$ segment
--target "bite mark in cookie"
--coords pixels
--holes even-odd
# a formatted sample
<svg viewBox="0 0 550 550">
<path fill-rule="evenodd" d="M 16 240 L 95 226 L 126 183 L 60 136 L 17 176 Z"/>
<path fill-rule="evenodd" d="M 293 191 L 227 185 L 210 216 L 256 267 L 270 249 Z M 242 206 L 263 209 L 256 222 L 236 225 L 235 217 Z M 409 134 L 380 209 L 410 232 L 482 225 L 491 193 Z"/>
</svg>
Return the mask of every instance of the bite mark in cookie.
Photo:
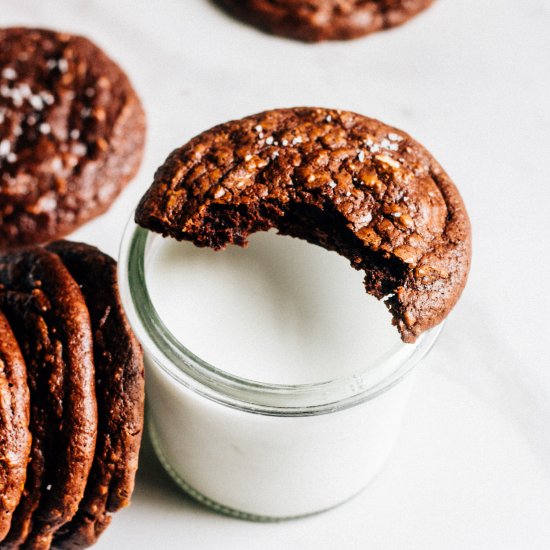
<svg viewBox="0 0 550 550">
<path fill-rule="evenodd" d="M 269 111 L 218 126 L 203 133 L 172 153 L 156 173 L 153 184 L 142 199 L 136 212 L 136 222 L 144 227 L 171 237 L 218 249 L 230 244 L 245 245 L 249 234 L 275 227 L 281 233 L 304 239 L 345 256 L 354 268 L 365 271 L 366 292 L 384 300 L 404 341 L 413 343 L 421 333 L 441 322 L 456 303 L 465 285 L 470 263 L 471 243 L 469 219 L 459 192 L 448 176 L 427 150 L 407 134 L 380 122 L 351 112 L 314 108 L 296 108 Z"/>
</svg>

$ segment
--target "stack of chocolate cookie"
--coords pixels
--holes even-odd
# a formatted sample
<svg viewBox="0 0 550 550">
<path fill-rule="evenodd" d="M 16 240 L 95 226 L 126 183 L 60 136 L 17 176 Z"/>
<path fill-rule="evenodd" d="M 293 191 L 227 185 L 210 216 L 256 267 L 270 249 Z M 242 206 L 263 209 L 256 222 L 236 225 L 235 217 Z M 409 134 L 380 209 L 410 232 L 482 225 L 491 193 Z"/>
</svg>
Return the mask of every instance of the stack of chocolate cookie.
<svg viewBox="0 0 550 550">
<path fill-rule="evenodd" d="M 5 548 L 82 548 L 93 544 L 110 522 L 110 513 L 127 505 L 133 489 L 143 425 L 144 385 L 142 351 L 127 322 L 119 297 L 115 262 L 95 247 L 59 240 L 46 248 L 31 247 L 0 256 L 0 442 L 3 453 L 0 457 L 0 547 Z"/>
</svg>

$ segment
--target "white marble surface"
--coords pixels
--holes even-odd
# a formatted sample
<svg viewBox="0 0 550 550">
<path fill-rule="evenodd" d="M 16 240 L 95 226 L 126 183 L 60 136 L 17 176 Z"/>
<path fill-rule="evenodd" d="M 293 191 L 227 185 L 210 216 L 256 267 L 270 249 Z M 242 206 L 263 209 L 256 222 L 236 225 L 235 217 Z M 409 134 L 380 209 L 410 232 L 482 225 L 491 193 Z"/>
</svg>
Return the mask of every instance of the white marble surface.
<svg viewBox="0 0 550 550">
<path fill-rule="evenodd" d="M 216 123 L 276 106 L 321 105 L 355 110 L 403 128 L 429 147 L 459 185 L 472 216 L 475 250 L 470 282 L 437 347 L 424 364 L 399 445 L 391 461 L 367 491 L 339 509 L 308 519 L 273 525 L 252 524 L 215 515 L 182 496 L 161 471 L 146 441 L 133 506 L 118 515 L 97 549 L 257 549 L 473 549 L 547 549 L 550 543 L 550 295 L 550 48 L 550 2 L 546 0 L 441 0 L 428 12 L 402 28 L 351 43 L 310 46 L 265 36 L 226 17 L 205 0 L 0 0 L 0 24 L 42 25 L 86 34 L 101 45 L 127 69 L 142 97 L 150 119 L 146 160 L 138 177 L 108 213 L 72 236 L 96 244 L 115 255 L 125 222 L 156 168 L 171 149 Z"/>
</svg>

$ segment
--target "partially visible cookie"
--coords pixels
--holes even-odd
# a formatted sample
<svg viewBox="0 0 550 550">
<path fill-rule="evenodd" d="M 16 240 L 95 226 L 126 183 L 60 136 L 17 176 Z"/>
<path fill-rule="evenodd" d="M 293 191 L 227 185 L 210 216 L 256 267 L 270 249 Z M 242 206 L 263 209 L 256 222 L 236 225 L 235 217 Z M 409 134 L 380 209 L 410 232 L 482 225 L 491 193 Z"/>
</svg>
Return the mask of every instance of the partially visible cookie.
<svg viewBox="0 0 550 550">
<path fill-rule="evenodd" d="M 19 503 L 13 515 L 10 529 L 1 546 L 7 549 L 18 549 L 25 540 L 32 528 L 32 517 L 40 502 L 41 491 L 45 468 L 45 458 L 46 450 L 45 443 L 46 433 L 48 429 L 48 418 L 45 413 L 46 407 L 46 394 L 40 395 L 39 389 L 42 384 L 47 387 L 43 380 L 44 374 L 39 371 L 33 361 L 28 370 L 28 379 L 31 391 L 30 428 L 32 435 L 32 442 L 23 494 Z M 49 339 L 43 325 L 38 321 L 40 307 L 31 295 L 11 290 L 0 294 L 1 307 L 8 312 L 11 322 L 14 326 L 19 339 L 23 342 L 23 351 L 30 354 L 35 342 L 39 345 L 44 344 L 49 348 Z M 56 372 L 61 369 L 57 364 L 56 358 L 52 357 L 48 364 Z"/>
<path fill-rule="evenodd" d="M 309 42 L 352 39 L 374 32 L 400 25 L 431 5 L 434 0 L 214 0 L 229 12 L 244 21 L 270 33 Z"/>
<path fill-rule="evenodd" d="M 10 531 L 1 548 L 17 548 L 21 546 L 35 550 L 50 548 L 53 532 L 73 517 L 82 498 L 94 455 L 97 426 L 97 411 L 94 387 L 94 373 L 91 326 L 86 304 L 78 286 L 57 256 L 38 246 L 0 256 L 0 306 L 8 319 L 21 348 L 26 363 L 31 399 L 31 430 L 33 441 L 24 494 L 14 514 Z"/>
<path fill-rule="evenodd" d="M 140 101 L 122 69 L 87 38 L 42 29 L 0 28 L 0 175 L 0 250 L 24 244 L 47 242 L 68 233 L 83 223 L 105 211 L 138 169 L 143 152 L 145 133 L 145 117 Z"/>
<path fill-rule="evenodd" d="M 427 150 L 407 134 L 373 119 L 350 112 L 317 108 L 296 108 L 269 111 L 220 125 L 205 132 L 173 152 L 157 171 L 152 185 L 142 199 L 136 211 L 136 222 L 146 228 L 174 238 L 217 249 L 229 244 L 246 245 L 248 234 L 274 227 L 281 233 L 301 238 L 339 253 L 350 261 L 353 267 L 364 271 L 366 292 L 384 300 L 404 341 L 413 343 L 421 333 L 441 322 L 455 305 L 465 285 L 470 265 L 471 249 L 470 222 L 460 195 L 450 178 Z"/>
<path fill-rule="evenodd" d="M 7 320 L 0 310 L 0 543 L 8 533 L 11 523 L 13 513 L 20 500 L 24 487 L 31 443 L 31 436 L 29 430 L 29 393 L 25 363 L 18 344 Z"/>
<path fill-rule="evenodd" d="M 96 392 L 98 404 L 98 434 L 95 458 L 84 497 L 74 518 L 55 535 L 54 546 L 60 548 L 82 548 L 94 544 L 97 538 L 110 522 L 110 513 L 128 505 L 133 489 L 143 428 L 144 380 L 142 350 L 132 331 L 125 314 L 119 296 L 116 265 L 114 260 L 94 247 L 81 243 L 60 241 L 50 244 L 48 249 L 58 255 L 81 288 L 90 312 L 94 342 L 94 353 L 96 373 Z"/>
</svg>

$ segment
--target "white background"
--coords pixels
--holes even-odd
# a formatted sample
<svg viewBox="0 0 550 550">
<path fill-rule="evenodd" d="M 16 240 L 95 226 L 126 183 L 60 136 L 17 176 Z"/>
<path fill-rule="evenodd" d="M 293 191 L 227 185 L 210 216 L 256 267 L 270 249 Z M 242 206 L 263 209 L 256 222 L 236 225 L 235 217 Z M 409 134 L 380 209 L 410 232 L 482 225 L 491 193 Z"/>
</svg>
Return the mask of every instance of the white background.
<svg viewBox="0 0 550 550">
<path fill-rule="evenodd" d="M 151 182 L 153 171 L 171 150 L 211 125 L 273 107 L 307 105 L 338 107 L 373 116 L 408 131 L 430 149 L 458 184 L 470 212 L 474 230 L 474 260 L 468 286 L 435 350 L 424 363 L 397 448 L 389 464 L 366 491 L 345 505 L 317 517 L 279 524 L 262 525 L 221 517 L 191 502 L 170 483 L 145 442 L 132 508 L 118 514 L 97 549 L 345 549 L 437 550 L 458 549 L 549 549 L 550 541 L 550 0 L 438 0 L 433 8 L 402 28 L 348 43 L 308 45 L 266 36 L 225 16 L 205 0 L 0 0 L 0 24 L 42 25 L 84 34 L 98 43 L 128 71 L 145 104 L 149 122 L 148 146 L 141 172 L 108 213 L 71 236 L 94 244 L 115 256 L 123 228 L 137 200 Z"/>
</svg>

